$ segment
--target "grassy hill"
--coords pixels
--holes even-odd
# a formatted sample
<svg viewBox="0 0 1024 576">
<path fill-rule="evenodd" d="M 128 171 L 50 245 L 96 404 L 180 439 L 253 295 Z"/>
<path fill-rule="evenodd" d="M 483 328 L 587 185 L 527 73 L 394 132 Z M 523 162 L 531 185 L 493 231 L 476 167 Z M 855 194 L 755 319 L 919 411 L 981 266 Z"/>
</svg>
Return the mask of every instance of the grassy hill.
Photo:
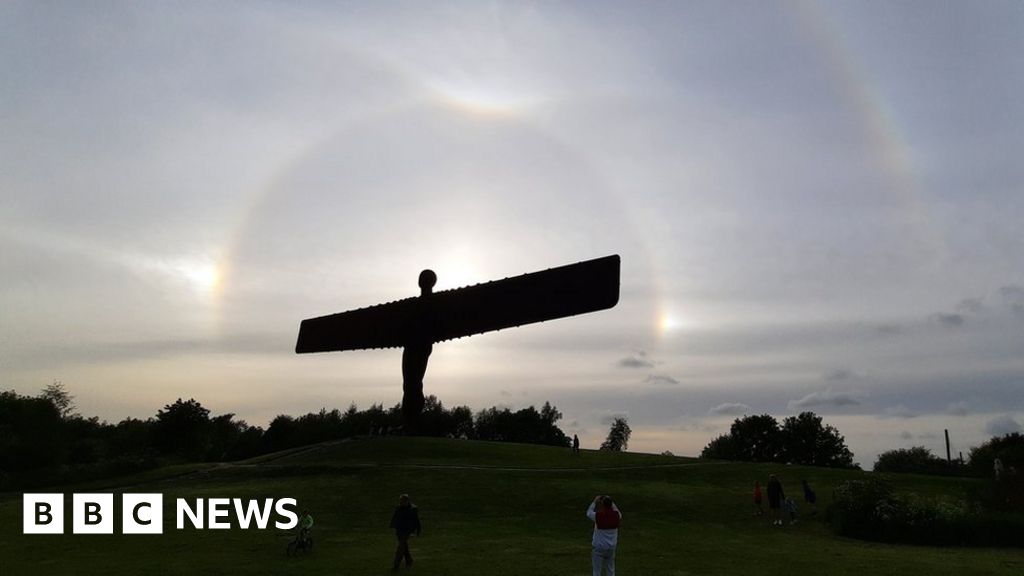
<svg viewBox="0 0 1024 576">
<path fill-rule="evenodd" d="M 785 466 L 711 462 L 654 455 L 585 451 L 577 458 L 560 448 L 437 439 L 381 438 L 328 443 L 269 455 L 236 464 L 170 468 L 104 483 L 49 491 L 163 492 L 165 500 L 165 533 L 161 535 L 21 535 L 21 494 L 0 498 L 0 574 L 332 574 L 388 574 L 395 540 L 387 525 L 398 494 L 407 491 L 420 508 L 425 532 L 411 543 L 416 562 L 410 573 L 425 575 L 517 574 L 552 575 L 589 573 L 590 524 L 582 514 L 595 493 L 613 494 L 623 511 L 618 560 L 619 573 L 632 575 L 745 574 L 767 575 L 814 574 L 1021 574 L 1024 568 L 1021 550 L 934 548 L 882 545 L 834 537 L 820 520 L 833 486 L 859 472 Z M 175 530 L 173 500 L 180 497 L 295 498 L 315 516 L 316 551 L 305 557 L 287 558 L 283 552 L 291 535 L 277 530 Z M 805 513 L 796 525 L 772 528 L 765 519 L 753 517 L 750 493 L 754 479 L 766 480 L 770 471 L 778 474 L 788 492 L 799 496 L 799 479 L 806 478 L 818 490 L 821 510 L 815 518 Z M 968 490 L 971 480 L 909 476 L 894 477 L 899 488 L 925 494 L 956 493 Z"/>
</svg>

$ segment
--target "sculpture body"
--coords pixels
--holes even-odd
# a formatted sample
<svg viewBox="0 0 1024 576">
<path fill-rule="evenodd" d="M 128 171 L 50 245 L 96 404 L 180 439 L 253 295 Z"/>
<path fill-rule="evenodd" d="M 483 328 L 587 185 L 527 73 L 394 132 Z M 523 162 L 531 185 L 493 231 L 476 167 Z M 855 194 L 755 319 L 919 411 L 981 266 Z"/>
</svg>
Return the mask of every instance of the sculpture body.
<svg viewBox="0 0 1024 576">
<path fill-rule="evenodd" d="M 620 257 L 615 255 L 482 284 L 433 293 L 436 276 L 431 270 L 424 270 L 419 277 L 421 296 L 302 321 L 296 346 L 296 353 L 303 353 L 378 348 L 403 347 L 403 413 L 407 425 L 412 426 L 423 408 L 423 375 L 434 343 L 517 326 L 572 316 L 614 307 L 619 299 Z"/>
</svg>

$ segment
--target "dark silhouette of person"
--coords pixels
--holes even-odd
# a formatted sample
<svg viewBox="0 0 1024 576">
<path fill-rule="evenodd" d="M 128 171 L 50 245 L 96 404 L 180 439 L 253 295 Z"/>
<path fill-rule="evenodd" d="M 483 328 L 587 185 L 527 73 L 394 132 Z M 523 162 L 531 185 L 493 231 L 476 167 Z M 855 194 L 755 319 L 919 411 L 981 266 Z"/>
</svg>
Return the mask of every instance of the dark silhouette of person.
<svg viewBox="0 0 1024 576">
<path fill-rule="evenodd" d="M 781 514 L 781 502 L 785 499 L 785 495 L 781 483 L 773 473 L 769 478 L 767 486 L 767 495 L 769 504 L 769 508 L 772 519 L 772 524 L 781 526 L 783 522 Z"/>
<path fill-rule="evenodd" d="M 816 494 L 809 484 L 806 479 L 802 479 L 801 482 L 805 501 L 811 510 L 811 515 L 816 515 L 817 512 L 816 507 Z"/>
<path fill-rule="evenodd" d="M 437 279 L 436 273 L 428 269 L 420 273 L 418 283 L 421 290 L 418 312 L 410 331 L 409 338 L 404 347 L 402 359 L 403 391 L 402 409 L 404 420 L 410 432 L 414 432 L 424 406 L 423 381 L 433 343 L 432 336 L 432 313 L 429 299 Z"/>
<path fill-rule="evenodd" d="M 419 536 L 421 532 L 421 526 L 418 514 L 418 508 L 412 504 L 408 494 L 402 494 L 399 498 L 399 503 L 392 516 L 390 525 L 395 531 L 398 544 L 394 556 L 392 570 L 399 570 L 403 558 L 407 567 L 411 567 L 413 561 L 408 542 L 410 536 L 414 533 Z"/>
<path fill-rule="evenodd" d="M 577 435 L 575 434 L 574 433 L 572 444 L 572 450 L 573 454 L 579 454 L 580 448 L 580 443 Z"/>
</svg>

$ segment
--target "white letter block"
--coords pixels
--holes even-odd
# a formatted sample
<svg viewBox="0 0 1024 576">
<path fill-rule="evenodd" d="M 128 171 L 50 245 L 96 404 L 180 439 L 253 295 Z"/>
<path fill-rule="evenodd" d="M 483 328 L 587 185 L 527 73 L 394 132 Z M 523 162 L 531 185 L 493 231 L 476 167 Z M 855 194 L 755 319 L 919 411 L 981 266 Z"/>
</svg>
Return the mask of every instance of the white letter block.
<svg viewBox="0 0 1024 576">
<path fill-rule="evenodd" d="M 63 534 L 63 494 L 57 493 L 24 493 L 23 498 L 23 534 Z"/>
<path fill-rule="evenodd" d="M 74 534 L 113 534 L 114 523 L 113 519 L 114 513 L 113 494 L 100 494 L 96 493 L 84 494 L 75 493 L 73 497 L 73 516 L 72 528 Z"/>
<path fill-rule="evenodd" d="M 163 501 L 162 494 L 157 493 L 149 494 L 132 494 L 124 493 L 122 497 L 122 534 L 163 534 Z"/>
</svg>

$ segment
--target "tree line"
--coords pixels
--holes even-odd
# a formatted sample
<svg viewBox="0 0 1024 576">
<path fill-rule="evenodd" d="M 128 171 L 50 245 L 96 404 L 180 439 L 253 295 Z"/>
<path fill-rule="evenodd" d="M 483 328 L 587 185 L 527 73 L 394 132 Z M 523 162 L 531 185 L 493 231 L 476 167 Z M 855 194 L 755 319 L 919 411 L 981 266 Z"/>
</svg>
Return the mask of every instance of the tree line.
<svg viewBox="0 0 1024 576">
<path fill-rule="evenodd" d="M 834 426 L 823 423 L 822 418 L 811 412 L 804 412 L 798 415 L 785 418 L 781 424 L 769 414 L 746 416 L 734 420 L 728 433 L 714 438 L 702 451 L 701 458 L 756 462 L 773 462 L 832 467 L 854 467 L 853 454 L 846 445 L 844 438 Z M 904 449 L 893 449 L 880 454 L 873 467 L 874 472 L 916 473 L 936 475 L 990 477 L 994 474 L 994 463 L 998 458 L 1008 477 L 1024 474 L 1024 456 L 1024 434 L 1015 432 L 992 438 L 970 450 L 967 462 L 957 460 L 948 461 L 935 455 L 925 447 L 920 446 Z"/>
<path fill-rule="evenodd" d="M 948 460 L 935 455 L 924 446 L 890 450 L 880 454 L 872 469 L 877 472 L 914 473 L 936 475 L 989 477 L 994 475 L 994 463 L 998 459 L 1007 477 L 1014 477 L 1024 473 L 1024 434 L 1013 432 L 1000 436 L 993 437 L 976 447 L 971 448 L 966 463 L 958 459 Z"/>
<path fill-rule="evenodd" d="M 822 423 L 822 418 L 811 412 L 803 412 L 798 415 L 785 418 L 781 424 L 773 417 L 767 414 L 748 416 L 736 419 L 731 426 L 729 433 L 715 438 L 702 450 L 701 457 L 706 458 L 758 462 L 774 462 L 818 466 L 849 468 L 855 467 L 852 453 L 846 445 L 844 437 L 833 426 Z"/>
<path fill-rule="evenodd" d="M 387 408 L 377 403 L 362 411 L 353 403 L 345 411 L 324 409 L 296 417 L 282 414 L 274 418 L 265 429 L 236 418 L 234 413 L 213 415 L 195 399 L 177 399 L 146 419 L 127 418 L 115 424 L 75 413 L 73 399 L 60 383 L 53 383 L 37 396 L 22 396 L 13 391 L 0 392 L 0 490 L 68 482 L 79 482 L 101 477 L 140 471 L 166 463 L 233 461 L 314 443 L 362 435 L 383 435 L 399 433 L 402 421 L 400 405 Z M 540 444 L 569 447 L 572 441 L 557 425 L 563 414 L 547 401 L 539 410 L 532 406 L 513 411 L 509 408 L 490 407 L 474 414 L 468 406 L 445 407 L 434 395 L 428 396 L 417 430 L 417 435 Z"/>
</svg>

